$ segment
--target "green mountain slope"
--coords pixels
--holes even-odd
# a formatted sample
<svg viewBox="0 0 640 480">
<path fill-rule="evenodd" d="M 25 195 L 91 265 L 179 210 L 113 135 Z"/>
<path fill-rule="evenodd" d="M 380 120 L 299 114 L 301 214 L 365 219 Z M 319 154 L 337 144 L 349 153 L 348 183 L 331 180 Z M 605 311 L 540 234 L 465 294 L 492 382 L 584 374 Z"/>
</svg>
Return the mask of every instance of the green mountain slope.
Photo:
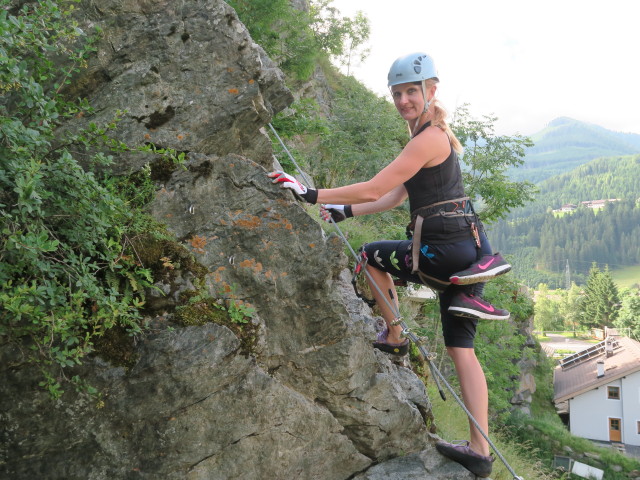
<svg viewBox="0 0 640 480">
<path fill-rule="evenodd" d="M 527 150 L 524 164 L 516 170 L 509 171 L 510 176 L 517 180 L 527 180 L 536 183 L 571 170 L 581 165 L 597 158 L 640 153 L 640 135 L 629 133 L 615 132 L 596 125 L 586 123 L 565 117 L 561 117 L 551 121 L 546 128 L 530 137 L 536 144 Z"/>
<path fill-rule="evenodd" d="M 539 183 L 540 191 L 533 203 L 513 211 L 508 217 L 489 227 L 493 248 L 513 257 L 515 272 L 532 283 L 542 282 L 558 285 L 563 285 L 563 273 L 568 260 L 573 273 L 586 275 L 593 261 L 602 266 L 607 264 L 613 269 L 639 264 L 640 257 L 640 154 L 596 159 L 571 171 Z M 571 203 L 577 205 L 586 200 L 614 199 L 620 200 L 598 211 L 582 206 L 570 214 L 554 214 L 551 210 L 557 210 L 564 204 Z M 577 275 L 574 279 L 579 282 L 585 279 Z"/>
<path fill-rule="evenodd" d="M 539 192 L 533 202 L 521 208 L 513 210 L 508 218 L 512 220 L 559 208 L 564 204 L 569 203 L 578 204 L 583 201 L 600 199 L 621 198 L 635 201 L 640 195 L 640 155 L 633 155 L 608 157 L 592 160 L 568 172 L 543 180 L 538 184 Z"/>
</svg>

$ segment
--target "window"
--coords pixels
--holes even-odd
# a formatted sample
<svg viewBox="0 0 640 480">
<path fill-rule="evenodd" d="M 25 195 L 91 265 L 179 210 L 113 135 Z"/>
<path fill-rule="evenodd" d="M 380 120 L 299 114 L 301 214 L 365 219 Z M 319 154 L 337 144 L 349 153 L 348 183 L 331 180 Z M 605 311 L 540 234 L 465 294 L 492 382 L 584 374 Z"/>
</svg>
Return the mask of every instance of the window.
<svg viewBox="0 0 640 480">
<path fill-rule="evenodd" d="M 608 386 L 607 389 L 608 395 L 607 399 L 612 399 L 619 400 L 620 398 L 620 388 L 616 386 Z"/>
<path fill-rule="evenodd" d="M 637 421 L 637 432 L 640 436 L 640 421 Z"/>
</svg>

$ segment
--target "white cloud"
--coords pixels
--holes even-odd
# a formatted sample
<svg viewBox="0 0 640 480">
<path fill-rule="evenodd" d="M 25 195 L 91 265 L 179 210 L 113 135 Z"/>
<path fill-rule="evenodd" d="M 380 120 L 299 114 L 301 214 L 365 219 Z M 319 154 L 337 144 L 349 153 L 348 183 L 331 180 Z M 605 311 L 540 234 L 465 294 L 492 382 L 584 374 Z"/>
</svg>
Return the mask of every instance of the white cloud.
<svg viewBox="0 0 640 480">
<path fill-rule="evenodd" d="M 495 114 L 498 118 L 498 134 L 534 133 L 558 116 L 567 116 L 614 130 L 640 133 L 640 97 L 636 85 L 640 78 L 639 45 L 636 22 L 640 15 L 640 3 L 633 0 L 540 0 L 536 1 L 498 0 L 451 0 L 444 2 L 397 0 L 386 2 L 366 0 L 334 0 L 332 4 L 348 16 L 362 10 L 371 21 L 370 55 L 363 65 L 352 68 L 352 73 L 376 93 L 385 94 L 387 69 L 397 56 L 416 51 L 425 51 L 434 57 L 440 74 L 440 98 L 450 110 L 463 103 L 470 103 L 473 115 Z"/>
</svg>

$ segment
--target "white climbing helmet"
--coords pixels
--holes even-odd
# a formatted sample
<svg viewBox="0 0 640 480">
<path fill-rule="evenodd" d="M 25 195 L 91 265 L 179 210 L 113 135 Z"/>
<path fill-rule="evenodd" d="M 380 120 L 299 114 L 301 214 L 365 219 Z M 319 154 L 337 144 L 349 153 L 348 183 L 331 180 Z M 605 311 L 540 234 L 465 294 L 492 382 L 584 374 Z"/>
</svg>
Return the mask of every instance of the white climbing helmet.
<svg viewBox="0 0 640 480">
<path fill-rule="evenodd" d="M 416 82 L 434 78 L 438 79 L 437 71 L 432 57 L 425 53 L 421 52 L 417 52 L 401 57 L 394 61 L 388 73 L 388 87 L 404 83 Z"/>
</svg>

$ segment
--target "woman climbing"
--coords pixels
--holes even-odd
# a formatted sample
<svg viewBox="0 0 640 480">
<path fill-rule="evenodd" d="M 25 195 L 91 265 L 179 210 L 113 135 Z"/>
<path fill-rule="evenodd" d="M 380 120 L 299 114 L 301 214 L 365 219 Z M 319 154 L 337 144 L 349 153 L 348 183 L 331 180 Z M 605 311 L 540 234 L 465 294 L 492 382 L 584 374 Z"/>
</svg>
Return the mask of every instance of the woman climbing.
<svg viewBox="0 0 640 480">
<path fill-rule="evenodd" d="M 321 213 L 326 220 L 331 216 L 336 222 L 350 217 L 382 212 L 400 205 L 408 198 L 410 206 L 412 239 L 376 241 L 363 246 L 362 253 L 367 259 L 367 279 L 386 326 L 372 346 L 388 353 L 407 354 L 409 340 L 401 338 L 403 328 L 396 323 L 393 305 L 398 311 L 393 276 L 410 282 L 428 285 L 438 291 L 444 342 L 458 374 L 464 403 L 484 432 L 488 433 L 488 398 L 486 380 L 473 348 L 478 318 L 507 319 L 510 312 L 496 308 L 481 298 L 483 282 L 509 270 L 510 266 L 497 254 L 493 254 L 487 238 L 469 200 L 465 195 L 458 157 L 463 148 L 446 122 L 446 113 L 435 98 L 439 80 L 432 57 L 424 53 L 415 53 L 396 59 L 389 72 L 388 82 L 396 109 L 409 126 L 411 138 L 399 156 L 368 181 L 330 189 L 309 189 L 293 177 L 281 171 L 270 172 L 273 182 L 290 189 L 309 203 L 322 203 Z M 489 454 L 488 442 L 470 421 L 470 441 L 463 444 L 440 442 L 435 446 L 444 455 L 460 463 L 479 477 L 486 477 L 491 473 L 493 457 Z"/>
</svg>

